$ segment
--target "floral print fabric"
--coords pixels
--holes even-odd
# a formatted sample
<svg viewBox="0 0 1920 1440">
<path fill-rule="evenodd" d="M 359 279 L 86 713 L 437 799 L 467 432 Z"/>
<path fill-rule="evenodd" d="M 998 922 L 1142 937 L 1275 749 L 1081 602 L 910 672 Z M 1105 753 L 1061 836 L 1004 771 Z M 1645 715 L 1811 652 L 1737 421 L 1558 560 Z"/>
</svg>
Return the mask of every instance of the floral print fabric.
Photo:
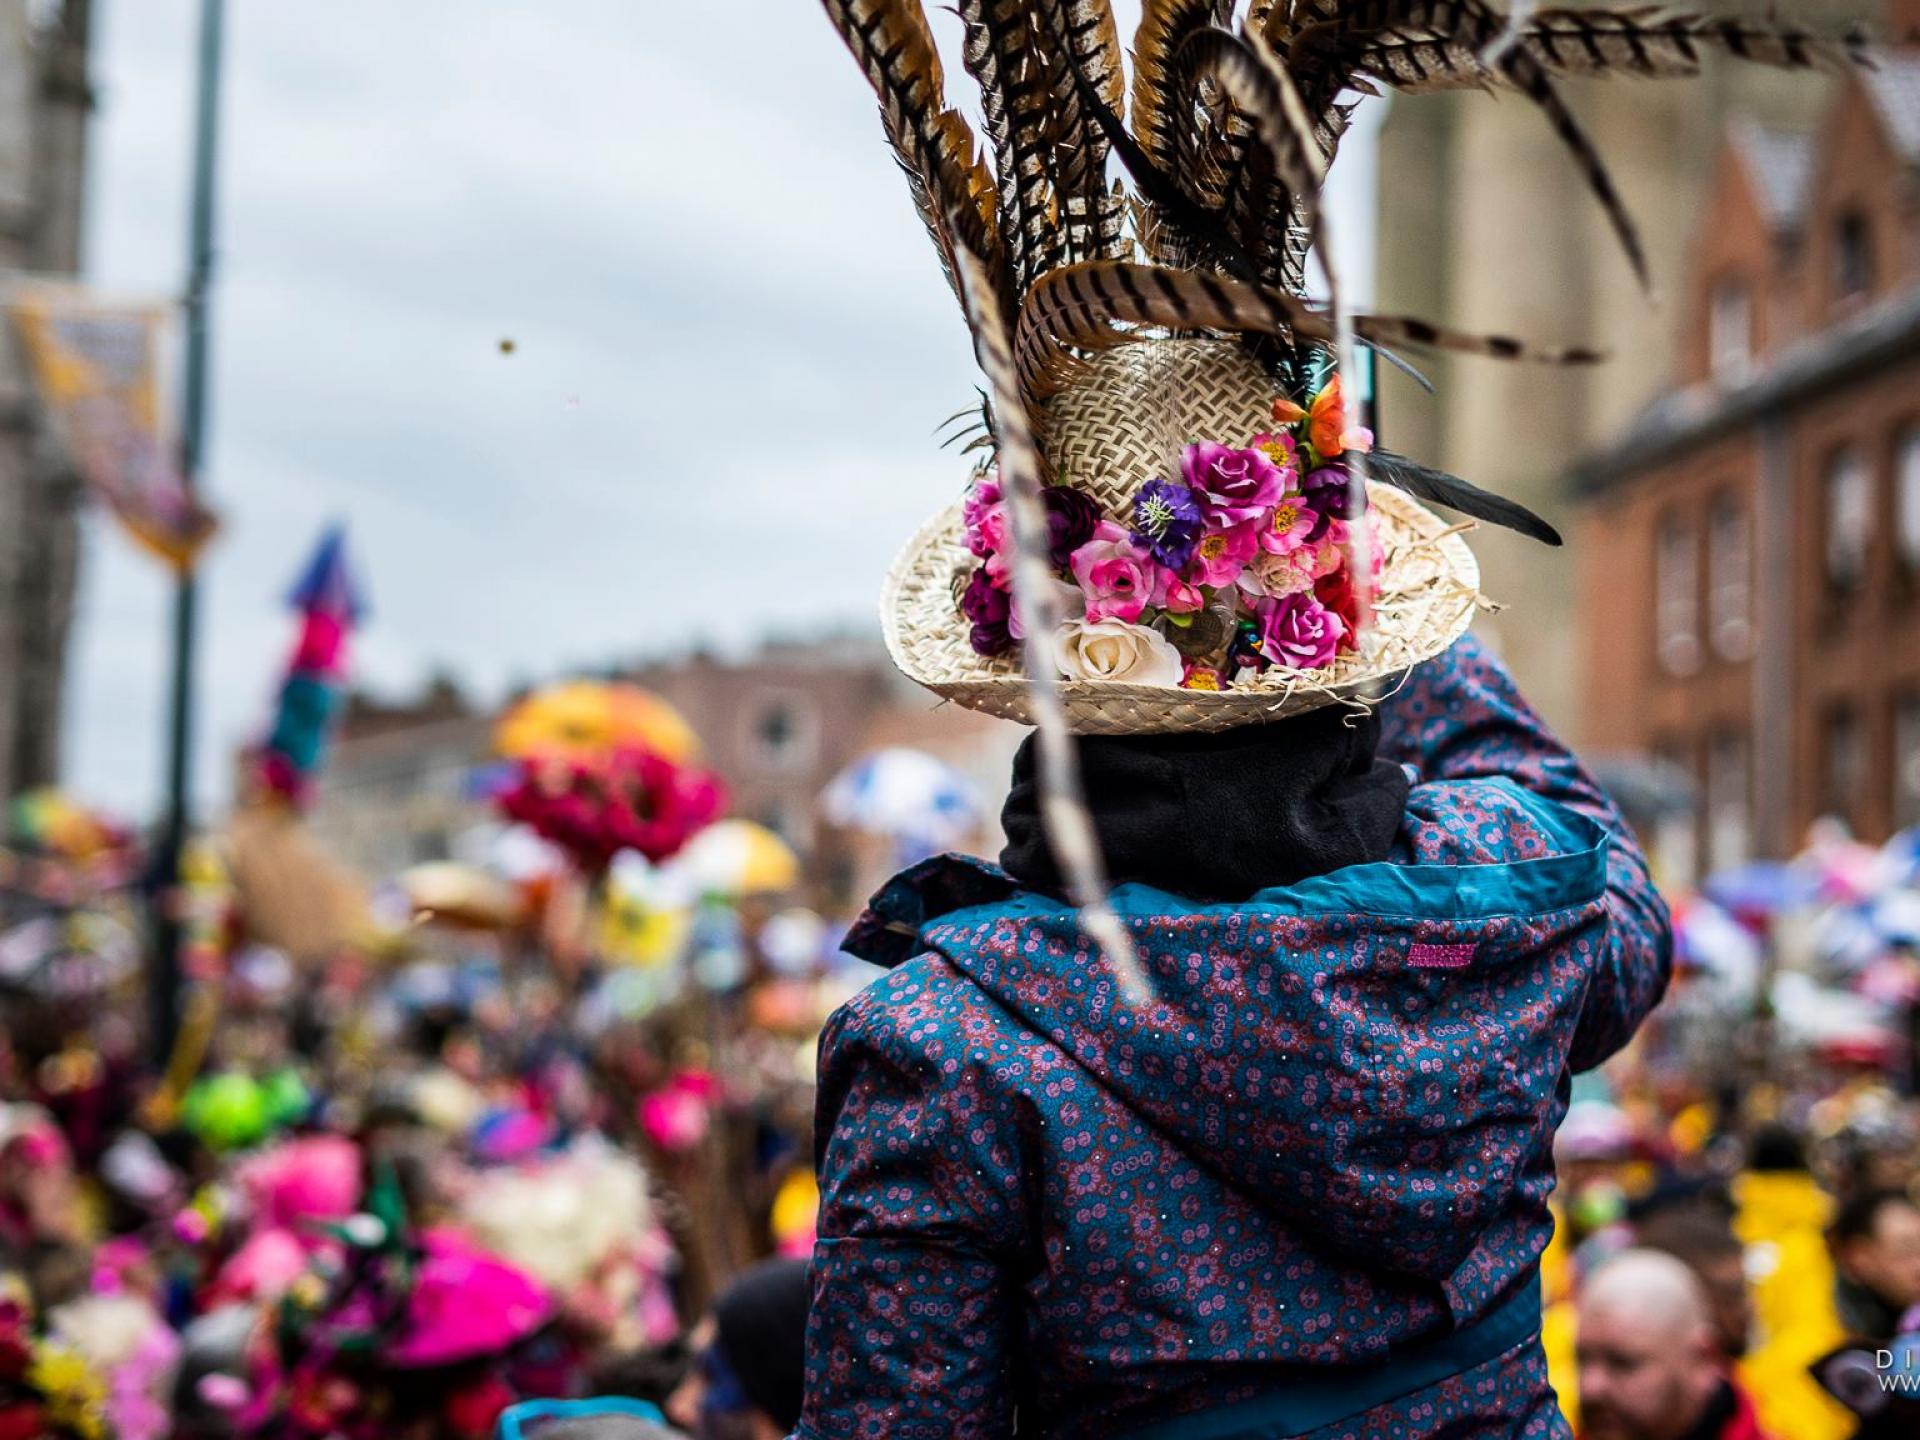
<svg viewBox="0 0 1920 1440">
<path fill-rule="evenodd" d="M 1115 893 L 1153 980 L 1154 1002 L 1130 1008 L 1067 911 L 974 862 L 932 861 L 889 885 L 849 942 L 895 968 L 836 1014 L 822 1037 L 818 1137 L 823 1192 L 802 1437 L 997 1437 L 1023 1435 L 1107 1436 L 1258 1395 L 1282 1365 L 1364 1364 L 1477 1320 L 1529 1279 L 1550 1234 L 1551 1134 L 1565 1110 L 1569 1077 L 1620 1047 L 1665 987 L 1671 938 L 1643 859 L 1609 800 L 1526 706 L 1501 667 L 1469 639 L 1418 670 L 1384 708 L 1383 753 L 1413 768 L 1416 781 L 1391 864 L 1357 866 L 1229 906 L 1198 907 L 1139 885 Z M 1504 1437 L 1562 1435 L 1537 1344 L 1311 1435 Z"/>
</svg>

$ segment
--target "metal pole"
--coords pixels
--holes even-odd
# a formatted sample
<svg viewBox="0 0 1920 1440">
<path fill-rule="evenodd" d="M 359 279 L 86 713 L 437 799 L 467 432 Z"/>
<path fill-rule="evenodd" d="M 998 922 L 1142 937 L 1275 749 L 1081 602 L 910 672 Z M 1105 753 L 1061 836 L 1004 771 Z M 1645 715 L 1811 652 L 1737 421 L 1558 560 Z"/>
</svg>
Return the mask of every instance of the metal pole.
<svg viewBox="0 0 1920 1440">
<path fill-rule="evenodd" d="M 193 690 L 197 625 L 197 584 L 192 569 L 182 569 L 177 582 L 172 624 L 173 654 L 166 802 L 158 855 L 154 962 L 151 977 L 152 1044 L 157 1064 L 165 1064 L 179 1028 L 183 928 L 178 879 L 191 821 Z M 181 419 L 181 462 L 183 479 L 190 492 L 198 488 L 205 451 L 209 336 L 207 305 L 214 264 L 215 187 L 224 0 L 201 0 L 188 277 L 183 305 L 186 329 Z"/>
</svg>

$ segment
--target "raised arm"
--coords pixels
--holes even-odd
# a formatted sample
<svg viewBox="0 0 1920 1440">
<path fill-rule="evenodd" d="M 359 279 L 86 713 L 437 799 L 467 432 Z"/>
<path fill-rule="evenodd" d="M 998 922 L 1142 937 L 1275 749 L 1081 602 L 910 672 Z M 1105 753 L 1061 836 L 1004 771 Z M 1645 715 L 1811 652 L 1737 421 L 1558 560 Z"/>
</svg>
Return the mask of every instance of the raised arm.
<svg viewBox="0 0 1920 1440">
<path fill-rule="evenodd" d="M 1528 705 L 1504 666 L 1470 635 L 1438 657 L 1414 669 L 1404 686 L 1381 706 L 1381 756 L 1413 766 L 1420 782 L 1502 777 L 1594 820 L 1609 832 L 1607 905 L 1611 916 L 1605 952 L 1599 959 L 1572 1052 L 1574 1070 L 1592 1069 L 1622 1047 L 1663 994 L 1671 969 L 1672 943 L 1668 908 L 1654 887 L 1643 852 L 1616 806 L 1583 766 Z"/>
<path fill-rule="evenodd" d="M 822 1037 L 816 1130 L 822 1200 L 807 1338 L 807 1385 L 800 1440 L 879 1436 L 895 1440 L 999 1440 L 1012 1434 L 1011 1285 L 1006 1268 L 1020 1248 L 1020 1228 L 1001 1189 L 1018 1170 L 990 1096 L 971 1082 L 963 1043 L 958 1046 L 957 1067 L 943 1064 L 942 1027 L 925 1009 L 918 966 L 911 965 L 873 986 L 834 1015 Z"/>
</svg>

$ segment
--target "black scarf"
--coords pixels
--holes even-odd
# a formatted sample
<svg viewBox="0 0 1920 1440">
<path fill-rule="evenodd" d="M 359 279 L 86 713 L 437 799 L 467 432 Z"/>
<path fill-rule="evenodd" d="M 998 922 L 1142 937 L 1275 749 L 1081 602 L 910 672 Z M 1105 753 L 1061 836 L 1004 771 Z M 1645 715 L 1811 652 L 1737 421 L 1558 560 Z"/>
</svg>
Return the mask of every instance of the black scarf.
<svg viewBox="0 0 1920 1440">
<path fill-rule="evenodd" d="M 1399 765 L 1376 759 L 1378 719 L 1337 705 L 1273 723 L 1218 732 L 1126 737 L 1084 737 L 1077 741 L 1089 808 L 1113 883 L 1142 882 L 1201 903 L 1240 902 L 1263 888 L 1287 885 L 1349 865 L 1385 859 L 1404 812 L 1410 782 Z M 1007 840 L 1000 864 L 1022 886 L 1060 897 L 1065 889 L 1040 820 L 1034 737 L 1028 736 L 1015 757 L 1012 788 L 1002 814 Z"/>
</svg>

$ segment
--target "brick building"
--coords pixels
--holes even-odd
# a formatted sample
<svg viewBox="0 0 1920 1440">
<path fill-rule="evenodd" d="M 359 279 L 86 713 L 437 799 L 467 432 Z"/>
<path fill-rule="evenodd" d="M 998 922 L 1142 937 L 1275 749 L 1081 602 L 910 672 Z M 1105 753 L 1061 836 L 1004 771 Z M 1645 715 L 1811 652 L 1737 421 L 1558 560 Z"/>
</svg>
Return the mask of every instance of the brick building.
<svg viewBox="0 0 1920 1440">
<path fill-rule="evenodd" d="M 1674 306 L 1687 274 L 1688 252 L 1727 122 L 1742 113 L 1779 127 L 1811 128 L 1830 103 L 1836 83 L 1828 76 L 1750 65 L 1708 50 L 1697 79 L 1653 83 L 1627 78 L 1564 81 L 1562 91 L 1603 156 L 1640 227 L 1659 305 L 1642 293 L 1578 170 L 1539 112 L 1527 103 L 1468 92 L 1393 96 L 1379 136 L 1376 304 L 1381 311 L 1410 313 L 1475 331 L 1501 331 L 1547 342 L 1596 344 L 1616 358 L 1609 365 L 1573 368 L 1509 365 L 1471 357 L 1423 354 L 1417 361 L 1437 387 L 1430 397 L 1392 369 L 1383 373 L 1384 439 L 1397 450 L 1523 501 L 1560 524 L 1574 502 L 1566 487 L 1571 460 L 1610 440 L 1675 377 Z M 1577 593 L 1565 555 L 1489 527 L 1473 537 L 1487 593 L 1509 607 L 1476 623 L 1476 630 L 1499 649 L 1546 718 L 1581 744 L 1588 680 L 1565 638 L 1577 625 Z M 1831 33 L 1854 21 L 1875 22 L 1900 35 L 1920 23 L 1920 0 L 1715 0 L 1677 7 L 1760 18 L 1776 11 Z"/>
<path fill-rule="evenodd" d="M 1661 837 L 1660 858 L 1672 882 L 1756 855 L 1791 854 L 1815 818 L 1836 815 L 1870 841 L 1920 820 L 1920 60 L 1899 57 L 1843 82 L 1817 129 L 1791 134 L 1737 121 L 1724 138 L 1672 315 L 1679 323 L 1677 380 L 1574 476 L 1585 497 L 1577 540 L 1582 662 L 1587 679 L 1583 737 L 1591 747 L 1659 757 L 1694 780 L 1694 805 Z"/>
<path fill-rule="evenodd" d="M 32 395 L 22 359 L 6 327 L 0 327 L 0 798 L 58 779 L 61 702 L 79 556 L 79 485 L 48 436 Z M 88 120 L 93 100 L 88 71 L 92 0 L 60 0 L 56 3 L 0 0 L 0 270 L 71 276 L 79 266 Z"/>
</svg>

